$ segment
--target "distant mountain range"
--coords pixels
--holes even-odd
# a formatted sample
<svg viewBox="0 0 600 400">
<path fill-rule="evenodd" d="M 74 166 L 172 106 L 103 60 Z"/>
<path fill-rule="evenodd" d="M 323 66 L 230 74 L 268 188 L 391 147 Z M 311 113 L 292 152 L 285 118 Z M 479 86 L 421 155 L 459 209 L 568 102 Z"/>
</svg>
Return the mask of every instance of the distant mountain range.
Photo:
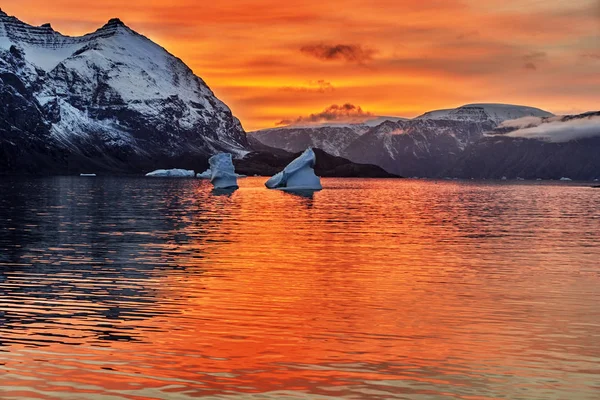
<svg viewBox="0 0 600 400">
<path fill-rule="evenodd" d="M 591 156 L 600 150 L 596 140 L 600 135 L 600 119 L 592 112 L 580 116 L 556 117 L 551 113 L 531 107 L 501 104 L 470 104 L 453 109 L 431 111 L 411 120 L 405 119 L 385 120 L 377 124 L 292 126 L 258 131 L 248 133 L 250 140 L 289 151 L 297 151 L 309 145 L 349 159 L 355 162 L 375 164 L 395 174 L 406 176 L 433 177 L 493 178 L 510 177 L 559 179 L 568 176 L 574 179 L 592 179 L 600 176 L 600 161 Z M 551 142 L 561 128 L 566 131 L 562 143 Z M 587 133 L 584 137 L 567 134 L 580 128 L 583 123 Z M 548 135 L 527 135 L 527 129 L 541 131 L 550 130 Z M 518 125 L 523 123 L 536 124 L 535 127 Z"/>
</svg>

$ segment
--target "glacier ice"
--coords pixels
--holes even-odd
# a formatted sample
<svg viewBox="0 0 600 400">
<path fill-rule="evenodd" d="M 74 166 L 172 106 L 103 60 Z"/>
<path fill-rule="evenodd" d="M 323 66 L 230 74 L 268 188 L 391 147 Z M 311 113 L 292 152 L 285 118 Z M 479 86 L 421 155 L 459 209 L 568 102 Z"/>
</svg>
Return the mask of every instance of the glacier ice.
<svg viewBox="0 0 600 400">
<path fill-rule="evenodd" d="M 227 153 L 218 153 L 210 158 L 209 160 L 211 175 L 210 179 L 215 189 L 238 188 L 237 178 L 232 160 L 231 154 Z"/>
<path fill-rule="evenodd" d="M 148 177 L 194 177 L 196 173 L 192 170 L 178 169 L 158 169 L 145 175 Z"/>
<path fill-rule="evenodd" d="M 198 173 L 196 176 L 196 177 L 202 179 L 211 179 L 212 175 L 212 173 L 210 169 L 208 169 L 201 173 Z"/>
<path fill-rule="evenodd" d="M 316 156 L 312 148 L 308 148 L 307 150 L 294 160 L 282 171 L 272 177 L 265 183 L 266 187 L 270 189 L 291 190 L 321 190 L 322 188 L 319 177 L 315 175 L 314 168 L 316 161 Z"/>
<path fill-rule="evenodd" d="M 202 179 L 211 179 L 212 173 L 210 168 L 203 172 L 196 175 L 197 178 Z M 248 176 L 246 175 L 240 174 L 236 173 L 236 177 L 239 178 L 244 178 Z"/>
</svg>

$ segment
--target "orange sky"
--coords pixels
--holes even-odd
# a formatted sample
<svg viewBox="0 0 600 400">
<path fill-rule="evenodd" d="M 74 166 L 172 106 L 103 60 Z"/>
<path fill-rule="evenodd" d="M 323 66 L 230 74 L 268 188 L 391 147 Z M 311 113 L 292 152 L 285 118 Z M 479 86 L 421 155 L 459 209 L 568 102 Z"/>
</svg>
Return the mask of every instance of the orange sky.
<svg viewBox="0 0 600 400">
<path fill-rule="evenodd" d="M 127 0 L 104 0 L 100 2 L 65 0 L 3 0 L 4 11 L 34 25 L 51 22 L 55 29 L 65 34 L 77 35 L 95 30 L 112 17 L 119 17 L 130 27 L 154 40 L 185 61 L 229 105 L 248 131 L 274 126 L 279 122 L 319 112 L 332 105 L 350 103 L 376 115 L 414 116 L 431 109 L 452 107 L 471 102 L 503 102 L 536 106 L 557 113 L 576 113 L 600 108 L 600 0 L 304 0 L 300 2 L 286 2 L 279 0 L 235 0 L 221 1 L 175 0 Z"/>
</svg>

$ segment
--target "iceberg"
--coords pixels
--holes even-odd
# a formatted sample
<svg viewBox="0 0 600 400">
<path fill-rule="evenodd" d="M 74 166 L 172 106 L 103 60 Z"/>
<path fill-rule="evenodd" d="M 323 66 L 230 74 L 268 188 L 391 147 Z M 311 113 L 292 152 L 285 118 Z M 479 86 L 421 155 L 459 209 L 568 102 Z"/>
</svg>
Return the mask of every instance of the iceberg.
<svg viewBox="0 0 600 400">
<path fill-rule="evenodd" d="M 294 160 L 282 171 L 272 177 L 265 183 L 266 187 L 270 189 L 291 190 L 321 190 L 322 188 L 319 177 L 315 175 L 314 168 L 316 161 L 316 156 L 312 148 L 308 148 L 307 150 Z"/>
<path fill-rule="evenodd" d="M 202 179 L 211 179 L 212 175 L 212 173 L 210 169 L 208 169 L 201 173 L 198 173 L 196 176 L 196 177 Z"/>
<path fill-rule="evenodd" d="M 170 169 L 166 170 L 164 169 L 160 169 L 146 174 L 147 177 L 179 177 L 177 178 L 184 177 L 194 177 L 196 173 L 192 170 L 176 169 Z"/>
<path fill-rule="evenodd" d="M 80 177 L 96 177 L 96 174 L 92 173 L 82 173 L 81 172 Z"/>
<path fill-rule="evenodd" d="M 563 177 L 559 179 L 561 180 L 559 181 L 571 181 L 573 180 L 567 177 Z"/>
<path fill-rule="evenodd" d="M 211 176 L 210 180 L 216 190 L 217 189 L 238 188 L 237 178 L 232 160 L 231 154 L 227 153 L 218 153 L 210 158 L 209 161 Z"/>
<path fill-rule="evenodd" d="M 203 179 L 211 179 L 212 173 L 210 169 L 207 169 L 207 170 L 201 173 L 196 174 L 196 178 Z M 237 178 L 243 178 L 247 177 L 247 175 L 239 174 L 235 173 L 237 174 L 235 174 Z"/>
</svg>

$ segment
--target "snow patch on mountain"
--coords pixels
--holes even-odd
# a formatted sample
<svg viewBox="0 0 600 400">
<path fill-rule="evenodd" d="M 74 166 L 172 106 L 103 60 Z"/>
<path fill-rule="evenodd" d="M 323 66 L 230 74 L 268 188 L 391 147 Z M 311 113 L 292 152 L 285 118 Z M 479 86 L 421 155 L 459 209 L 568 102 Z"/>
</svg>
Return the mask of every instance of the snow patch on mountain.
<svg viewBox="0 0 600 400">
<path fill-rule="evenodd" d="M 436 120 L 475 121 L 492 121 L 497 124 L 499 124 L 504 121 L 530 116 L 541 117 L 549 117 L 554 115 L 538 108 L 523 106 L 506 104 L 482 103 L 476 104 L 469 104 L 453 109 L 446 109 L 429 111 L 415 119 Z"/>
</svg>

